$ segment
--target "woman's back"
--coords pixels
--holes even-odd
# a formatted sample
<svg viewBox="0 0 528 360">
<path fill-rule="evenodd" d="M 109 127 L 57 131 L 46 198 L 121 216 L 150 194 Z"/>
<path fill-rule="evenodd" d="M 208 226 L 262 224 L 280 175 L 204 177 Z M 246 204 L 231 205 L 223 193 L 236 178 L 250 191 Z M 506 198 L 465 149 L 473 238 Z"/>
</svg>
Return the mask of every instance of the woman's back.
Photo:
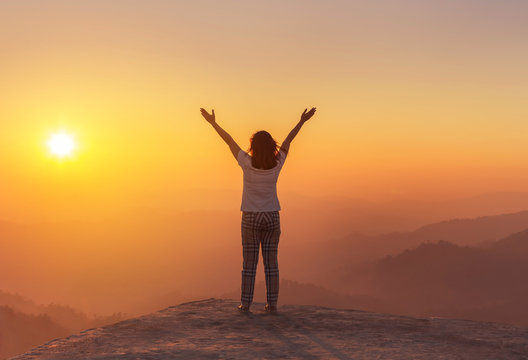
<svg viewBox="0 0 528 360">
<path fill-rule="evenodd" d="M 282 151 L 278 151 L 276 166 L 270 169 L 261 169 L 255 168 L 252 164 L 252 157 L 240 149 L 237 160 L 243 171 L 243 189 L 241 211 L 252 212 L 280 211 L 280 205 L 277 194 L 276 182 L 286 158 L 286 153 Z"/>
</svg>

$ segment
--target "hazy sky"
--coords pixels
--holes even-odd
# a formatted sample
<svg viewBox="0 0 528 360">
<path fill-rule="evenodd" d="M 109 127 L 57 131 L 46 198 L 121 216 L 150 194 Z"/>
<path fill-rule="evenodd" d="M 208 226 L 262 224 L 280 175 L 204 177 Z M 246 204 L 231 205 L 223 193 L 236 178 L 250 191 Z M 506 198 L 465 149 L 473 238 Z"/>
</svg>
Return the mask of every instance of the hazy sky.
<svg viewBox="0 0 528 360">
<path fill-rule="evenodd" d="M 528 2 L 523 0 L 288 1 L 43 1 L 5 0 L 0 2 L 0 99 L 0 218 L 24 219 L 50 214 L 70 214 L 74 207 L 96 212 L 116 207 L 150 203 L 189 188 L 241 189 L 241 173 L 225 144 L 199 115 L 199 107 L 215 108 L 218 122 L 246 149 L 251 132 L 265 128 L 281 142 L 307 106 L 317 106 L 318 112 L 295 140 L 279 183 L 279 190 L 317 195 L 335 194 L 379 200 L 397 198 L 440 199 L 496 191 L 528 191 Z M 73 134 L 79 146 L 73 158 L 62 162 L 49 155 L 45 141 L 60 128 Z M 238 197 L 232 207 L 238 208 Z"/>
</svg>

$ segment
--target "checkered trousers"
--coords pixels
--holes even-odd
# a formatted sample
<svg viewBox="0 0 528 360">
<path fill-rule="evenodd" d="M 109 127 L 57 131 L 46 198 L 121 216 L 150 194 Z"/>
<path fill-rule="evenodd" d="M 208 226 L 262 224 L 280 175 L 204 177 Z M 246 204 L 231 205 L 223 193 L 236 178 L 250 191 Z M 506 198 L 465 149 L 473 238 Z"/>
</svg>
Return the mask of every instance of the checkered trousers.
<svg viewBox="0 0 528 360">
<path fill-rule="evenodd" d="M 254 290 L 256 272 L 259 256 L 259 247 L 262 247 L 262 252 L 264 264 L 267 293 L 267 301 L 269 305 L 277 305 L 279 288 L 278 249 L 278 245 L 281 231 L 280 228 L 280 218 L 278 210 L 272 212 L 243 212 L 241 225 L 243 252 L 243 264 L 241 294 L 241 301 L 243 305 L 248 306 L 252 303 Z"/>
</svg>

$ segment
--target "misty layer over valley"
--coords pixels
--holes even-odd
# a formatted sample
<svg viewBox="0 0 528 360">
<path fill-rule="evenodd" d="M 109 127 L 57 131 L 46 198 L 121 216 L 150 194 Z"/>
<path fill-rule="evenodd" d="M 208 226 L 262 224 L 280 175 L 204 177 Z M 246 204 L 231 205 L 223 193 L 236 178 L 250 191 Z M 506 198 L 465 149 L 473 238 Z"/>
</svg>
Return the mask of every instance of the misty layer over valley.
<svg viewBox="0 0 528 360">
<path fill-rule="evenodd" d="M 528 271 L 528 212 L 521 207 L 528 199 L 528 194 L 503 193 L 433 204 L 410 202 L 379 204 L 344 198 L 317 198 L 288 194 L 284 196 L 285 210 L 281 212 L 282 232 L 279 257 L 281 280 L 279 304 L 318 305 L 426 317 L 445 317 L 500 322 L 528 327 L 528 292 L 523 277 Z M 209 210 L 171 211 L 167 209 L 137 208 L 104 220 L 19 224 L 6 221 L 0 223 L 0 357 L 15 355 L 51 339 L 160 309 L 186 301 L 213 297 L 238 299 L 241 265 L 240 212 L 212 206 Z M 263 270 L 260 263 L 254 300 L 264 302 Z M 223 203 L 225 194 L 218 193 L 210 197 Z"/>
</svg>

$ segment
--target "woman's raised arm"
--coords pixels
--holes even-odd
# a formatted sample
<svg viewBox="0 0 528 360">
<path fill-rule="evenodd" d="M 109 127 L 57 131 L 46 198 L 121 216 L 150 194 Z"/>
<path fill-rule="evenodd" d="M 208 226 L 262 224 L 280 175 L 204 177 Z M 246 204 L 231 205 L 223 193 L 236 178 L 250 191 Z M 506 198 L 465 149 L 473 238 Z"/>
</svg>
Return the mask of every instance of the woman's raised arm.
<svg viewBox="0 0 528 360">
<path fill-rule="evenodd" d="M 305 122 L 311 118 L 314 114 L 316 110 L 315 106 L 309 111 L 308 112 L 306 108 L 301 116 L 301 118 L 297 125 L 293 128 L 281 145 L 280 149 L 284 151 L 286 153 L 288 153 L 290 145 L 292 141 L 298 133 Z"/>
<path fill-rule="evenodd" d="M 220 136 L 228 145 L 235 159 L 237 158 L 238 154 L 241 149 L 231 136 L 223 129 L 216 123 L 214 108 L 211 115 L 205 109 L 201 108 L 200 110 L 202 115 L 206 121 L 210 123 Z"/>
</svg>

